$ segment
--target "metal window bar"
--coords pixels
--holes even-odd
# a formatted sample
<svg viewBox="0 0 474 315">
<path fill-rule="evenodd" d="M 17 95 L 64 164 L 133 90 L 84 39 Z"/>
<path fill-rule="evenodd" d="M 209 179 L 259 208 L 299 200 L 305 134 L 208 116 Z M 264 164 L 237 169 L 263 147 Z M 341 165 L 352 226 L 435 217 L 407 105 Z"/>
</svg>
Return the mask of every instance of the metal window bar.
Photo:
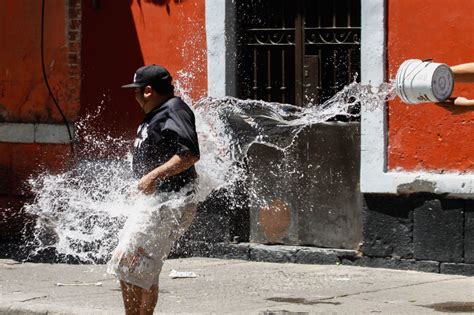
<svg viewBox="0 0 474 315">
<path fill-rule="evenodd" d="M 360 0 L 298 0 L 294 1 L 278 0 L 238 0 L 237 4 L 241 11 L 237 16 L 241 17 L 239 21 L 241 38 L 238 53 L 242 61 L 239 65 L 239 97 L 262 99 L 269 101 L 287 102 L 299 105 L 305 105 L 305 91 L 311 91 L 319 98 L 317 102 L 322 102 L 354 79 L 354 74 L 360 70 Z M 314 78 L 305 77 L 309 72 Z"/>
</svg>

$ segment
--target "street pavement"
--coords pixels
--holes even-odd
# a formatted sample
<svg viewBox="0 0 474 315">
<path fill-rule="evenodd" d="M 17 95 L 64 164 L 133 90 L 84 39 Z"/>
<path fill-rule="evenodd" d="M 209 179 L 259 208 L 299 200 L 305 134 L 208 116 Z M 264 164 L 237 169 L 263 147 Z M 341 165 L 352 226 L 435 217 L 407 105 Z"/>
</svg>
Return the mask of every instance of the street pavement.
<svg viewBox="0 0 474 315">
<path fill-rule="evenodd" d="M 287 264 L 204 258 L 187 258 L 166 260 L 160 279 L 160 297 L 155 313 L 216 314 L 360 314 L 438 314 L 462 311 L 466 314 L 474 312 L 474 277 L 337 265 L 323 265 Z M 0 314 L 124 314 L 118 281 L 106 274 L 104 265 L 80 265 L 25 263 L 2 259 L 0 263 Z M 196 277 L 186 278 L 171 278 L 170 274 L 177 272 L 195 273 Z"/>
</svg>

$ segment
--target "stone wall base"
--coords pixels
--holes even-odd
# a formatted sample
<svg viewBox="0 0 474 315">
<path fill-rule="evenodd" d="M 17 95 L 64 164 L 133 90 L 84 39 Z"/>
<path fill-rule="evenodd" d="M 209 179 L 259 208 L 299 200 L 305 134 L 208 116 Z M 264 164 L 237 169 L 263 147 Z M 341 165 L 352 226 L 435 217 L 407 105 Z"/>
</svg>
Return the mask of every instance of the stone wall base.
<svg viewBox="0 0 474 315">
<path fill-rule="evenodd" d="M 192 256 L 231 259 L 280 263 L 296 263 L 305 264 L 348 265 L 365 267 L 384 268 L 450 274 L 455 274 L 471 276 L 474 275 L 474 264 L 458 263 L 447 263 L 429 260 L 405 259 L 388 257 L 384 258 L 379 257 L 361 256 L 360 252 L 354 250 L 321 248 L 297 246 L 271 245 L 266 245 L 250 243 L 210 243 L 191 241 L 184 246 L 174 249 L 171 258 L 176 257 L 187 257 Z"/>
</svg>

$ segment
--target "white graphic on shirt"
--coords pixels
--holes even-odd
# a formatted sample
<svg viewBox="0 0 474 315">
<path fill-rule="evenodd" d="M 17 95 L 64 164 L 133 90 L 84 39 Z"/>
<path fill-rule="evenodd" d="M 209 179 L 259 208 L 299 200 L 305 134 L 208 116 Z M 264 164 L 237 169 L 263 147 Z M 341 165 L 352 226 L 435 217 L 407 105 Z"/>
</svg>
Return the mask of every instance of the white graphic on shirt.
<svg viewBox="0 0 474 315">
<path fill-rule="evenodd" d="M 145 123 L 140 125 L 137 131 L 137 136 L 134 142 L 134 147 L 136 148 L 140 148 L 140 147 L 144 140 L 145 141 L 148 136 L 148 123 Z"/>
</svg>

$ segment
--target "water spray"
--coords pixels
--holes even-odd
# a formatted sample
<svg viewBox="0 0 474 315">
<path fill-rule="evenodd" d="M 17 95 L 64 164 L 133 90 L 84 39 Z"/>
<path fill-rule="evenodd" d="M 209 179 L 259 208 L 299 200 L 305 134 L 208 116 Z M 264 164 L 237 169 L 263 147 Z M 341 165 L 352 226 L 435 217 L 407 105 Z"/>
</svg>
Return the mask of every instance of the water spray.
<svg viewBox="0 0 474 315">
<path fill-rule="evenodd" d="M 106 262 L 118 241 L 118 236 L 128 218 L 147 209 L 153 209 L 156 202 L 134 190 L 137 184 L 131 172 L 131 162 L 130 153 L 123 157 L 113 160 L 82 160 L 67 171 L 60 174 L 43 174 L 28 181 L 36 199 L 25 206 L 25 211 L 36 218 L 28 234 L 29 260 L 43 252 L 54 251 L 57 257 L 70 257 L 75 261 L 89 263 Z M 199 201 L 203 201 L 214 192 L 220 189 L 225 189 L 229 200 L 237 199 L 231 196 L 238 189 L 253 189 L 241 186 L 248 174 L 245 165 L 247 151 L 252 144 L 256 143 L 271 146 L 282 152 L 288 151 L 298 134 L 307 126 L 327 121 L 339 116 L 357 116 L 353 109 L 356 105 L 372 110 L 380 107 L 385 101 L 395 98 L 393 84 L 385 83 L 377 87 L 362 85 L 354 81 L 325 103 L 302 107 L 292 105 L 251 100 L 242 100 L 230 97 L 220 98 L 203 98 L 194 104 L 197 130 L 201 149 L 201 158 L 195 167 L 199 175 L 198 196 Z M 87 127 L 90 116 L 76 123 L 77 130 L 85 135 L 81 140 L 85 150 L 93 152 L 106 150 L 113 139 L 95 133 Z M 260 203 L 258 194 L 248 190 L 248 194 L 256 205 Z M 123 138 L 115 141 L 127 145 Z M 228 207 L 238 206 L 229 203 Z"/>
</svg>

